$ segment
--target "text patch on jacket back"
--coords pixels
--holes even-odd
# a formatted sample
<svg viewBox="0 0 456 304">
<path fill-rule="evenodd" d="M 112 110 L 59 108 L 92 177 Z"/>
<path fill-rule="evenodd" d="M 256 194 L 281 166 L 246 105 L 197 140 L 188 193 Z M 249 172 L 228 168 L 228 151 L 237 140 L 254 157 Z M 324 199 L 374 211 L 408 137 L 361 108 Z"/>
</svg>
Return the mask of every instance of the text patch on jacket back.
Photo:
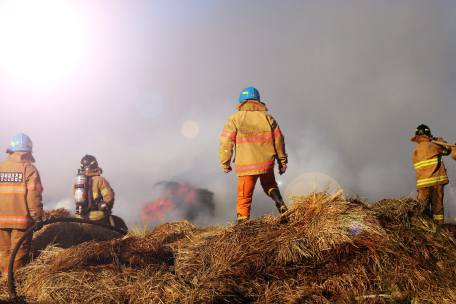
<svg viewBox="0 0 456 304">
<path fill-rule="evenodd" d="M 0 172 L 0 182 L 13 182 L 22 183 L 23 181 L 23 173 L 4 172 Z"/>
</svg>

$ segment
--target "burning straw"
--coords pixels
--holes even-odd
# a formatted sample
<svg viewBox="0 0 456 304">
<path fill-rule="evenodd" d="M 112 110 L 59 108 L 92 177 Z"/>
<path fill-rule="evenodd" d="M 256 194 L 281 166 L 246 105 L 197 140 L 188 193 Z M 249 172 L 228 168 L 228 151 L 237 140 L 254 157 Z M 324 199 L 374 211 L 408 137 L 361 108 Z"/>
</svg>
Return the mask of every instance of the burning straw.
<svg viewBox="0 0 456 304">
<path fill-rule="evenodd" d="M 26 296 L 28 300 L 43 303 L 77 303 L 84 302 L 107 303 L 348 303 L 392 303 L 398 301 L 428 303 L 447 303 L 456 300 L 456 246 L 454 228 L 444 228 L 436 232 L 437 227 L 424 212 L 424 207 L 411 198 L 384 200 L 370 206 L 356 198 L 347 198 L 340 192 L 335 194 L 317 193 L 307 196 L 292 196 L 289 211 L 282 217 L 267 215 L 241 224 L 219 227 L 197 228 L 185 221 L 164 224 L 153 229 L 146 237 L 130 234 L 122 238 L 87 242 L 65 249 L 55 245 L 49 246 L 31 263 L 16 272 L 18 294 Z"/>
</svg>

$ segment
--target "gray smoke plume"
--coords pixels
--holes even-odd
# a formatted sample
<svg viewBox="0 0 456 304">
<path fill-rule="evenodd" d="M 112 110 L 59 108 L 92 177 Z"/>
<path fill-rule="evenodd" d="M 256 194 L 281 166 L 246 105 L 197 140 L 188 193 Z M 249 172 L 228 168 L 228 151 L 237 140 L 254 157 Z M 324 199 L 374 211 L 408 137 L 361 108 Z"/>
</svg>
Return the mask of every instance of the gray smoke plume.
<svg viewBox="0 0 456 304">
<path fill-rule="evenodd" d="M 349 193 L 357 193 L 371 203 L 386 198 L 407 196 L 416 190 L 412 154 L 416 144 L 409 141 L 420 123 L 429 125 L 433 134 L 452 142 L 456 141 L 452 121 L 456 114 L 454 102 L 456 66 L 456 3 L 449 1 L 406 0 L 402 1 L 275 1 L 271 0 L 233 1 L 200 1 L 137 1 L 81 2 L 68 4 L 84 9 L 76 10 L 86 29 L 87 41 L 77 67 L 56 81 L 48 83 L 32 83 L 13 78 L 0 65 L 0 142 L 6 150 L 13 135 L 22 132 L 32 137 L 37 167 L 43 177 L 45 209 L 72 203 L 72 185 L 81 158 L 86 154 L 94 155 L 116 194 L 114 213 L 124 218 L 128 225 L 140 224 L 141 207 L 156 196 L 153 185 L 161 181 L 186 182 L 214 193 L 215 216 L 202 225 L 225 224 L 236 219 L 236 177 L 234 173 L 224 174 L 218 160 L 219 137 L 226 119 L 235 112 L 238 96 L 243 88 L 254 85 L 284 134 L 289 158 L 289 170 L 279 179 L 282 193 L 292 181 L 307 172 L 318 172 L 331 176 Z M 258 185 L 253 200 L 252 217 L 275 211 L 275 206 Z M 182 126 L 188 120 L 195 121 L 199 128 L 198 134 L 192 138 Z M 454 220 L 454 215 L 446 214 L 446 221 Z M 448 190 L 447 199 L 456 195 Z"/>
</svg>

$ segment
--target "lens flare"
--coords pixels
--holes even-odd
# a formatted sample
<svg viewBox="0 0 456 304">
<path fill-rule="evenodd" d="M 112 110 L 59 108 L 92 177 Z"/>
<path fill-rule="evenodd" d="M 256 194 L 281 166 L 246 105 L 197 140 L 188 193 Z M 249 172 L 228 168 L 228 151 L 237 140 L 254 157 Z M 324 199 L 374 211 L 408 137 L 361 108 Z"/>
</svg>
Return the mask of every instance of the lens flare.
<svg viewBox="0 0 456 304">
<path fill-rule="evenodd" d="M 187 121 L 186 121 L 182 124 L 181 131 L 184 136 L 188 138 L 193 138 L 198 135 L 199 131 L 199 127 L 197 123 L 195 121 L 189 120 Z"/>
<path fill-rule="evenodd" d="M 85 37 L 84 24 L 81 17 L 77 15 L 76 11 L 67 1 L 49 0 L 36 1 L 26 0 L 10 1 L 0 12 L 0 40 L 2 44 L 0 51 L 0 68 L 11 77 L 21 82 L 40 83 L 46 83 L 56 81 L 76 67 L 85 46 Z"/>
<path fill-rule="evenodd" d="M 339 228 L 341 229 L 341 233 L 350 237 L 351 238 L 356 238 L 362 236 L 366 228 L 366 225 L 363 218 L 361 216 L 354 214 L 347 214 L 342 217 L 339 223 Z"/>
</svg>

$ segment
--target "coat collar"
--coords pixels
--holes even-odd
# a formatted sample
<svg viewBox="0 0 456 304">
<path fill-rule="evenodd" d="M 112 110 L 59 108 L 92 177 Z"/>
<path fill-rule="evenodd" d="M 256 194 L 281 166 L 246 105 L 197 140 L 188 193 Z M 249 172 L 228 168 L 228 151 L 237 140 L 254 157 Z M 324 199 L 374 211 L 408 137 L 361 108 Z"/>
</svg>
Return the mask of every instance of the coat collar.
<svg viewBox="0 0 456 304">
<path fill-rule="evenodd" d="M 412 140 L 410 141 L 418 143 L 426 142 L 429 142 L 433 139 L 427 135 L 416 135 L 410 139 Z"/>
<path fill-rule="evenodd" d="M 238 109 L 240 111 L 266 111 L 268 110 L 264 104 L 256 100 L 248 99 L 243 101 L 235 108 Z"/>
<path fill-rule="evenodd" d="M 96 168 L 94 169 L 85 171 L 81 171 L 81 173 L 82 173 L 89 177 L 96 176 L 98 176 L 102 174 L 103 172 L 101 168 Z"/>
<path fill-rule="evenodd" d="M 11 162 L 18 163 L 33 163 L 36 161 L 31 153 L 32 152 L 24 151 L 17 151 L 9 155 L 6 160 Z"/>
</svg>

